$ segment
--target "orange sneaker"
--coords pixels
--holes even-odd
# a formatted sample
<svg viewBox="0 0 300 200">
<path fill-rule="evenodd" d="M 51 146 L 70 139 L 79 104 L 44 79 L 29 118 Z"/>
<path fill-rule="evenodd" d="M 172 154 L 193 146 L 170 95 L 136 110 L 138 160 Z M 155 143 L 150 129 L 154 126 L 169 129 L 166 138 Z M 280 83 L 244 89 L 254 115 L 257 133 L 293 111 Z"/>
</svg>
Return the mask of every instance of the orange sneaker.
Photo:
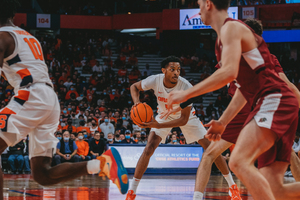
<svg viewBox="0 0 300 200">
<path fill-rule="evenodd" d="M 136 196 L 136 194 L 134 194 L 133 190 L 129 190 L 126 196 L 126 199 L 124 200 L 135 200 Z"/>
<path fill-rule="evenodd" d="M 116 184 L 122 194 L 126 194 L 128 190 L 128 182 L 129 184 L 127 171 L 126 169 L 123 165 L 119 152 L 113 147 L 112 147 L 100 156 L 97 157 L 98 160 L 100 160 L 100 170 L 99 176 L 103 176 L 103 177 L 107 176 L 114 184 Z"/>
<path fill-rule="evenodd" d="M 236 184 L 232 185 L 229 189 L 229 193 L 231 194 L 230 197 L 231 195 L 231 200 L 242 200 L 240 196 L 240 194 L 238 188 Z"/>
</svg>

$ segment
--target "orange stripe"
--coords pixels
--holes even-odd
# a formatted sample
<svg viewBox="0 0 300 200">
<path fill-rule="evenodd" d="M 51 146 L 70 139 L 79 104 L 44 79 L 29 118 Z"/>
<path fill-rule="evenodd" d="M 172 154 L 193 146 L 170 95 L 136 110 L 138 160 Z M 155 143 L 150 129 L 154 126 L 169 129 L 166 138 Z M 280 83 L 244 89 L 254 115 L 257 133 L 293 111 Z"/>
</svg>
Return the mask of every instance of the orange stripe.
<svg viewBox="0 0 300 200">
<path fill-rule="evenodd" d="M 18 98 L 22 100 L 27 101 L 29 98 L 30 92 L 25 90 L 19 90 L 18 93 L 18 95 L 14 97 L 17 98 Z"/>
<path fill-rule="evenodd" d="M 6 108 L 3 109 L 0 113 L 1 114 L 17 114 L 15 112 L 6 107 Z"/>
<path fill-rule="evenodd" d="M 23 69 L 16 72 L 16 73 L 20 75 L 21 76 L 21 80 L 22 79 L 27 76 L 30 76 L 31 74 L 29 70 L 27 69 Z"/>
</svg>

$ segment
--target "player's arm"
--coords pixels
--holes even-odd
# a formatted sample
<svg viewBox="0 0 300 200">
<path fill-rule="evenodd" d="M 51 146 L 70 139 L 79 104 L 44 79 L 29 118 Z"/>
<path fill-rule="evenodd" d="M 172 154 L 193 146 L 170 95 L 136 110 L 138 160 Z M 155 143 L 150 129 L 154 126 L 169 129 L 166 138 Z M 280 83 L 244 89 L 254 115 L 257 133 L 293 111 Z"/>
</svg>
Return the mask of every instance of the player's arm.
<svg viewBox="0 0 300 200">
<path fill-rule="evenodd" d="M 300 108 L 300 93 L 296 86 L 294 84 L 290 82 L 284 73 L 280 72 L 279 75 L 280 78 L 286 83 L 287 83 L 288 86 L 295 95 L 298 101 L 299 105 Z"/>
<path fill-rule="evenodd" d="M 139 92 L 142 91 L 143 91 L 141 84 L 141 81 L 137 82 L 131 85 L 130 90 L 132 99 L 134 103 L 135 106 L 137 104 L 140 103 L 140 101 L 139 96 L 140 96 Z"/>
<path fill-rule="evenodd" d="M 152 121 L 148 123 L 143 123 L 139 125 L 142 128 L 170 128 L 182 126 L 186 125 L 187 121 L 188 122 L 191 110 L 192 107 L 191 106 L 184 108 L 181 112 L 181 116 L 177 119 L 162 123 L 158 123 L 154 118 L 154 116 Z"/>
<path fill-rule="evenodd" d="M 191 98 L 210 92 L 214 91 L 221 88 L 226 85 L 232 81 L 237 77 L 238 73 L 242 50 L 241 42 L 242 40 L 242 35 L 240 29 L 241 28 L 234 23 L 227 22 L 224 26 L 221 31 L 221 37 L 223 46 L 222 53 L 222 67 L 205 80 L 199 83 L 193 87 L 187 90 L 183 91 L 173 91 L 169 94 L 168 101 L 168 107 L 172 109 L 172 104 L 180 103 L 186 101 Z"/>
<path fill-rule="evenodd" d="M 239 112 L 245 105 L 247 102 L 243 95 L 242 94 L 239 89 L 237 89 L 231 101 L 226 109 L 219 119 L 220 120 L 211 120 L 207 125 L 206 123 L 205 127 L 209 127 L 208 131 L 206 135 L 206 138 L 213 141 L 220 140 L 221 135 L 224 131 L 226 127 L 229 123 Z"/>
</svg>

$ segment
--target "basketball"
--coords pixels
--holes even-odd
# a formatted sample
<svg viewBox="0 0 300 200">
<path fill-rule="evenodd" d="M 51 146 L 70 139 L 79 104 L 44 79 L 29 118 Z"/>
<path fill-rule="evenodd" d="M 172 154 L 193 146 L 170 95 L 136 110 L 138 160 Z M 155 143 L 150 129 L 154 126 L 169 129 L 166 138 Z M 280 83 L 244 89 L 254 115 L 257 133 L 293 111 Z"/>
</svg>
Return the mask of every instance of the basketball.
<svg viewBox="0 0 300 200">
<path fill-rule="evenodd" d="M 138 125 L 144 122 L 150 122 L 152 118 L 153 114 L 153 110 L 152 109 L 148 104 L 144 103 L 141 103 L 136 106 L 135 106 L 131 109 L 131 113 L 130 115 L 133 122 Z"/>
</svg>

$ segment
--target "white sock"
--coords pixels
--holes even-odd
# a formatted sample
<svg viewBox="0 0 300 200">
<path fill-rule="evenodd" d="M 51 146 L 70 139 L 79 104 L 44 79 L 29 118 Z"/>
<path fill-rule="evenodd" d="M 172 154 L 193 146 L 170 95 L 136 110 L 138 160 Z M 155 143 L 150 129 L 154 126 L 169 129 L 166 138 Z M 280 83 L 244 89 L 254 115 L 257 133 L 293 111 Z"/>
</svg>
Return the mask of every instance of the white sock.
<svg viewBox="0 0 300 200">
<path fill-rule="evenodd" d="M 223 175 L 227 182 L 229 186 L 230 187 L 235 184 L 235 183 L 230 172 L 228 173 L 230 174 L 224 175 Z"/>
<path fill-rule="evenodd" d="M 131 182 L 130 190 L 133 190 L 134 194 L 136 194 L 136 191 L 138 186 L 141 179 L 136 179 L 138 178 L 133 177 L 132 184 Z"/>
<path fill-rule="evenodd" d="M 196 191 L 194 193 L 193 200 L 203 200 L 203 193 Z"/>
<path fill-rule="evenodd" d="M 87 162 L 87 172 L 90 174 L 95 174 L 100 172 L 100 160 L 94 159 L 95 160 L 91 160 Z"/>
</svg>

